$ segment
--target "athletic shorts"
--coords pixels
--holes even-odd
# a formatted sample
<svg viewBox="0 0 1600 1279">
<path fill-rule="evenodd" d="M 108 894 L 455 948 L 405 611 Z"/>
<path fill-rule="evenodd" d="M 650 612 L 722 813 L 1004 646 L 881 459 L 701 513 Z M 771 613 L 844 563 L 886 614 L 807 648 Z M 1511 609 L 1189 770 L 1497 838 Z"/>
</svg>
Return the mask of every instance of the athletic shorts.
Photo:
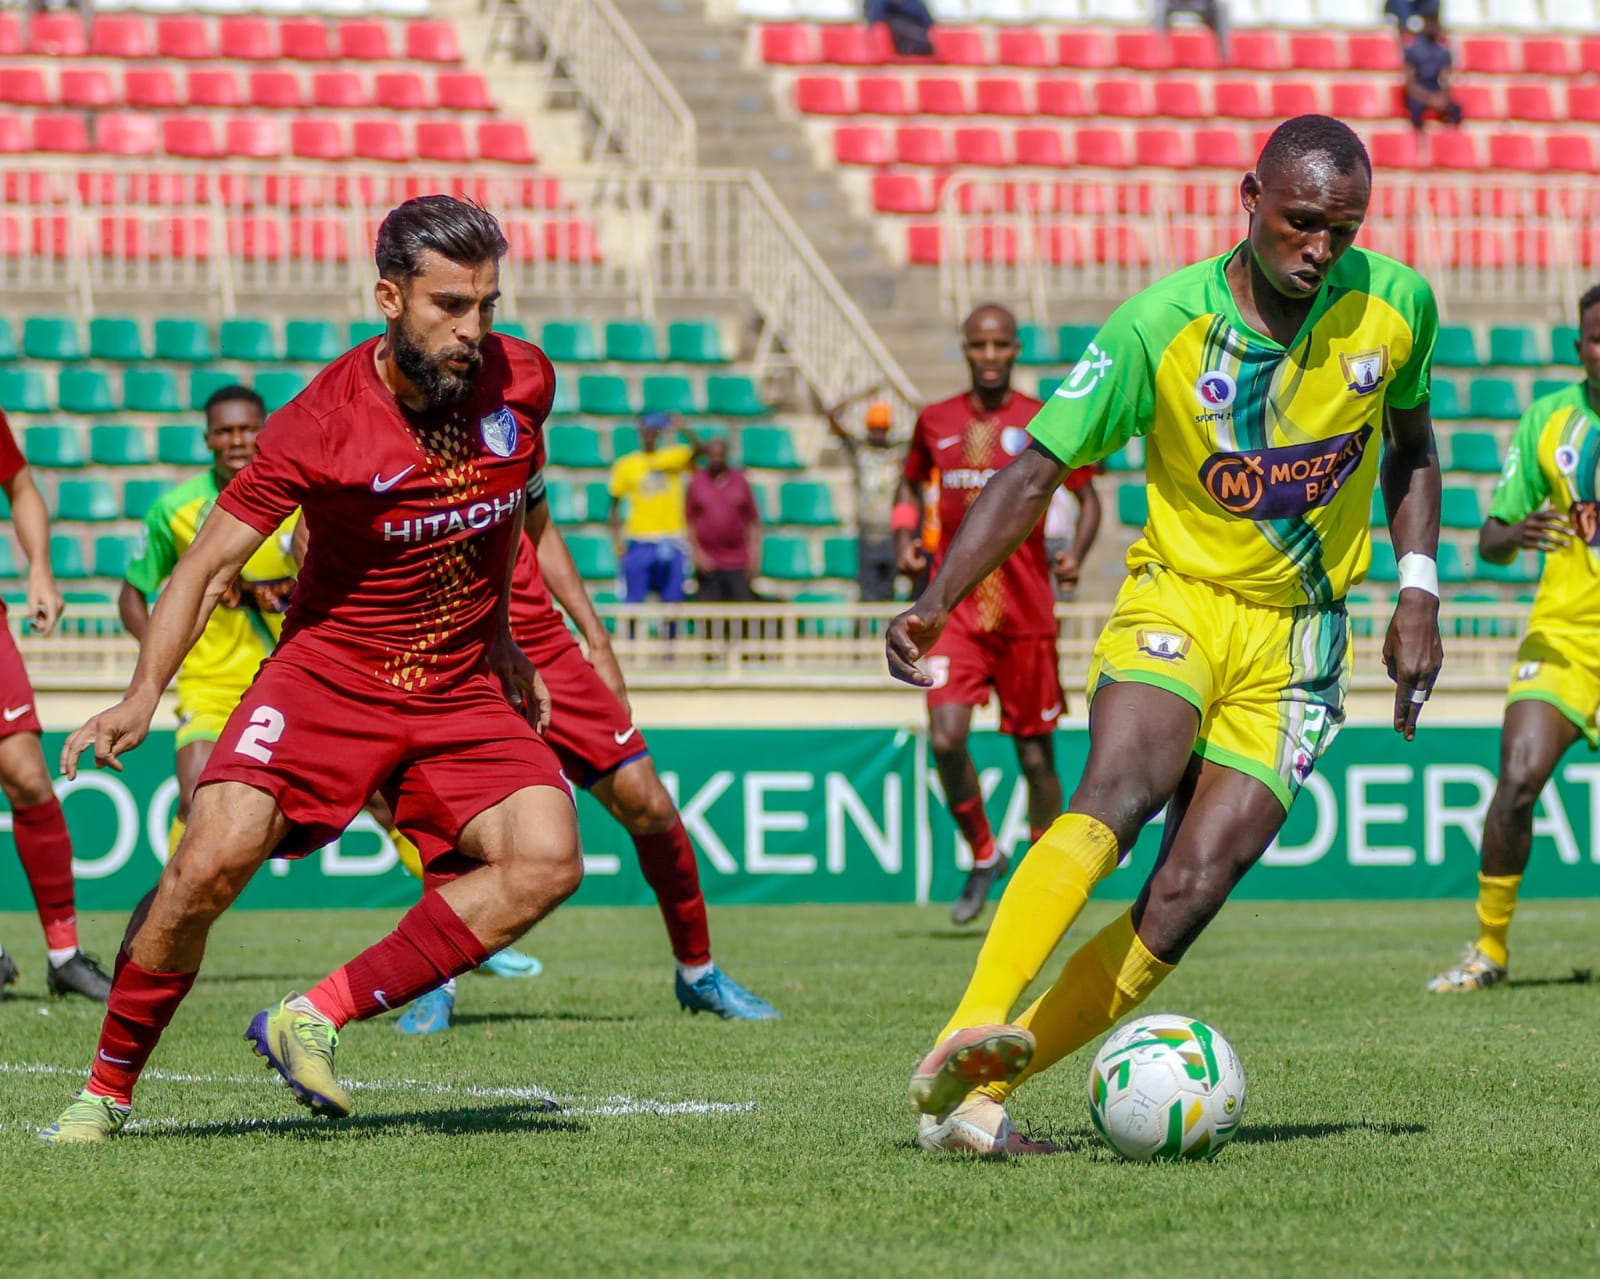
<svg viewBox="0 0 1600 1279">
<path fill-rule="evenodd" d="M 284 857 L 304 857 L 340 834 L 376 790 L 392 808 L 397 825 L 418 845 L 425 868 L 455 851 L 462 829 L 475 817 L 525 787 L 550 786 L 571 794 L 553 751 L 506 700 L 497 680 L 484 670 L 437 692 L 407 693 L 337 667 L 315 670 L 270 657 L 226 724 L 197 786 L 223 781 L 239 781 L 269 794 L 296 828 L 273 854 Z"/>
<path fill-rule="evenodd" d="M 1600 749 L 1600 734 L 1596 720 L 1600 707 L 1600 652 L 1592 639 L 1586 644 L 1558 633 L 1531 631 L 1521 641 L 1506 701 L 1537 700 L 1551 704 L 1580 729 L 1592 749 Z"/>
<path fill-rule="evenodd" d="M 576 645 L 535 663 L 551 697 L 552 712 L 544 738 L 553 749 L 566 775 L 586 790 L 626 764 L 649 754 L 644 737 L 632 722 L 628 712 L 604 682 Z"/>
<path fill-rule="evenodd" d="M 1349 622 L 1344 606 L 1270 606 L 1249 601 L 1224 588 L 1150 564 L 1126 581 L 1090 660 L 1088 698 L 1110 684 L 1136 682 L 1163 688 L 1191 703 L 1201 716 L 1195 754 L 1258 779 L 1287 807 L 1341 727 L 1349 678 Z"/>
<path fill-rule="evenodd" d="M 250 687 L 248 678 L 242 682 L 215 681 L 194 685 L 179 678 L 177 689 L 177 713 L 176 748 L 180 750 L 196 741 L 215 742 L 220 738 L 229 718 Z"/>
<path fill-rule="evenodd" d="M 42 733 L 34 702 L 34 692 L 4 609 L 0 607 L 0 738 L 23 732 Z"/>
<path fill-rule="evenodd" d="M 944 705 L 983 706 L 989 701 L 991 688 L 999 699 L 1001 732 L 1015 737 L 1041 736 L 1053 732 L 1067 703 L 1060 681 L 1056 641 L 1053 635 L 1012 636 L 996 632 L 975 632 L 953 618 L 923 664 L 935 682 L 926 695 L 929 709 Z"/>
</svg>

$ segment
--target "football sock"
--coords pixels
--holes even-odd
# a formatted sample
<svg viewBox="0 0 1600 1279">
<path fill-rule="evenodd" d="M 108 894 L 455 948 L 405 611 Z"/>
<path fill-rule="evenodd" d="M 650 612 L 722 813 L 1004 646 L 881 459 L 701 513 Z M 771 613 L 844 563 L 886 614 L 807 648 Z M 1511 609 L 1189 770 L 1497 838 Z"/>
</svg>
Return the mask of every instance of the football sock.
<svg viewBox="0 0 1600 1279">
<path fill-rule="evenodd" d="M 394 846 L 401 864 L 417 880 L 423 880 L 423 870 L 420 852 L 416 844 L 396 827 L 388 832 L 389 837 Z"/>
<path fill-rule="evenodd" d="M 971 849 L 974 867 L 988 867 L 999 857 L 981 793 L 977 796 L 949 805 L 950 812 L 963 837 Z"/>
<path fill-rule="evenodd" d="M 155 972 L 135 964 L 124 951 L 119 953 L 114 969 L 113 982 L 87 1088 L 92 1094 L 109 1097 L 122 1105 L 131 1105 L 132 1091 L 159 1038 L 195 981 L 196 974 Z"/>
<path fill-rule="evenodd" d="M 33 895 L 48 948 L 77 950 L 78 938 L 75 913 L 71 841 L 59 801 L 53 797 L 44 803 L 15 809 L 13 813 L 13 830 L 21 864 Z"/>
<path fill-rule="evenodd" d="M 177 851 L 186 830 L 186 823 L 183 818 L 174 816 L 169 824 L 168 833 L 168 858 Z"/>
<path fill-rule="evenodd" d="M 1477 948 L 1502 968 L 1508 964 L 1508 935 L 1522 878 L 1522 875 L 1490 876 L 1478 875 L 1479 890 L 1476 911 L 1480 927 L 1480 934 L 1477 944 Z"/>
<path fill-rule="evenodd" d="M 1018 998 L 1038 973 L 1085 904 L 1093 887 L 1115 869 L 1120 854 L 1114 833 L 1096 818 L 1070 812 L 1053 823 L 1042 839 L 1035 843 L 1015 870 L 1001 898 L 962 1002 L 938 1038 L 942 1039 L 957 1030 L 976 1025 L 1005 1022 Z"/>
<path fill-rule="evenodd" d="M 680 962 L 677 966 L 677 971 L 687 985 L 692 985 L 713 970 L 714 965 L 710 962 L 692 965 L 685 964 Z"/>
<path fill-rule="evenodd" d="M 1142 1002 L 1175 967 L 1156 958 L 1139 938 L 1133 927 L 1130 908 L 1071 955 L 1058 980 L 1015 1022 L 1033 1032 L 1037 1046 L 1028 1068 L 1015 1081 L 981 1086 L 979 1092 L 1003 1103 L 1018 1084 L 1077 1050 Z"/>
<path fill-rule="evenodd" d="M 711 953 L 706 905 L 700 885 L 695 850 L 681 819 L 675 819 L 672 826 L 657 834 L 634 834 L 633 840 L 641 870 L 656 897 L 668 933 L 673 954 L 681 965 L 697 966 L 710 964 Z"/>
<path fill-rule="evenodd" d="M 47 949 L 48 962 L 52 968 L 59 968 L 79 953 L 77 945 L 69 947 L 52 947 Z"/>
<path fill-rule="evenodd" d="M 437 891 L 425 891 L 419 902 L 404 915 L 395 931 L 361 953 L 306 994 L 308 1001 L 337 1027 L 402 1007 L 448 979 L 478 967 L 490 953 Z"/>
</svg>

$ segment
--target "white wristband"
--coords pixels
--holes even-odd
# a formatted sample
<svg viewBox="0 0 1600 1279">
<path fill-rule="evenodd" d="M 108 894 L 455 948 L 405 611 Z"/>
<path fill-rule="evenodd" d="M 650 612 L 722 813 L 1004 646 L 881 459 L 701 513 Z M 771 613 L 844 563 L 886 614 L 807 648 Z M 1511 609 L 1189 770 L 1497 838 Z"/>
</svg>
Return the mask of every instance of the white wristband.
<svg viewBox="0 0 1600 1279">
<path fill-rule="evenodd" d="M 1439 599 L 1439 582 L 1437 564 L 1434 559 L 1417 552 L 1408 552 L 1399 558 L 1397 565 L 1399 589 L 1419 589 Z"/>
</svg>

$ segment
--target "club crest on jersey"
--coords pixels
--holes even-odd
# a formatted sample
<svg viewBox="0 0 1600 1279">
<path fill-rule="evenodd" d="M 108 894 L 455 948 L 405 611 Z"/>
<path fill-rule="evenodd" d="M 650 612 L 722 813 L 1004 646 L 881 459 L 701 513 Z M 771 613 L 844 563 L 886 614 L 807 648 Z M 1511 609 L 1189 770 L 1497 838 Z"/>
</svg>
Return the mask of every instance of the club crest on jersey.
<svg viewBox="0 0 1600 1279">
<path fill-rule="evenodd" d="M 1561 445 L 1555 451 L 1554 460 L 1558 469 L 1562 474 L 1570 476 L 1576 473 L 1579 462 L 1579 455 L 1577 450 L 1570 445 Z"/>
<path fill-rule="evenodd" d="M 1376 391 L 1383 383 L 1390 368 L 1389 348 L 1386 343 L 1377 350 L 1354 354 L 1340 353 L 1339 360 L 1348 389 L 1360 397 Z"/>
<path fill-rule="evenodd" d="M 515 417 L 507 407 L 501 406 L 498 410 L 480 420 L 480 430 L 484 445 L 498 457 L 509 457 L 515 449 L 518 438 L 518 425 Z"/>
<path fill-rule="evenodd" d="M 1002 430 L 1000 440 L 1002 449 L 1009 455 L 1014 456 L 1018 455 L 1027 447 L 1030 438 L 1026 428 L 1010 426 Z"/>
<path fill-rule="evenodd" d="M 1537 677 L 1542 667 L 1542 663 L 1536 661 L 1523 663 L 1517 667 L 1514 673 L 1514 681 L 1521 682 L 1531 680 Z"/>
<path fill-rule="evenodd" d="M 1235 379 L 1223 370 L 1213 370 L 1202 373 L 1195 383 L 1194 389 L 1197 400 L 1203 408 L 1212 412 L 1221 412 L 1231 408 L 1236 397 L 1237 389 Z"/>
<path fill-rule="evenodd" d="M 1175 633 L 1162 631 L 1139 629 L 1136 633 L 1136 642 L 1139 649 L 1150 657 L 1165 661 L 1178 661 L 1186 657 L 1193 645 L 1190 637 Z"/>
</svg>

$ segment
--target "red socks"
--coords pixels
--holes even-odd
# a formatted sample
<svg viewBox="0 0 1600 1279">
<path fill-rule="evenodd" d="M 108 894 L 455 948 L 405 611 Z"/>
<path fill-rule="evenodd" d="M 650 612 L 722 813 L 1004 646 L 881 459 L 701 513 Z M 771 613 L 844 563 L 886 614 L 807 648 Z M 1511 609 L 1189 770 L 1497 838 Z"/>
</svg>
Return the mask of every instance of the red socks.
<svg viewBox="0 0 1600 1279">
<path fill-rule="evenodd" d="M 700 887 L 696 855 L 692 842 L 681 820 L 675 819 L 671 827 L 661 833 L 632 836 L 642 872 L 657 898 L 676 960 L 687 967 L 711 963 L 711 954 L 706 904 Z"/>
<path fill-rule="evenodd" d="M 985 867 L 993 864 L 999 855 L 985 810 L 981 793 L 972 798 L 949 805 L 951 814 L 964 838 L 972 850 L 974 866 Z"/>
<path fill-rule="evenodd" d="M 44 803 L 13 810 L 13 831 L 20 860 L 34 898 L 49 950 L 76 949 L 78 941 L 76 922 L 71 842 L 61 805 L 57 799 L 52 798 Z"/>
<path fill-rule="evenodd" d="M 489 952 L 438 892 L 429 890 L 401 920 L 396 930 L 343 966 L 307 993 L 307 999 L 337 1026 L 402 1007 L 453 977 L 472 970 L 488 958 Z"/>
<path fill-rule="evenodd" d="M 110 1097 L 121 1105 L 131 1105 L 132 1090 L 158 1040 L 196 979 L 196 973 L 162 973 L 142 968 L 121 951 L 115 965 L 112 988 L 88 1083 L 89 1092 Z"/>
</svg>

